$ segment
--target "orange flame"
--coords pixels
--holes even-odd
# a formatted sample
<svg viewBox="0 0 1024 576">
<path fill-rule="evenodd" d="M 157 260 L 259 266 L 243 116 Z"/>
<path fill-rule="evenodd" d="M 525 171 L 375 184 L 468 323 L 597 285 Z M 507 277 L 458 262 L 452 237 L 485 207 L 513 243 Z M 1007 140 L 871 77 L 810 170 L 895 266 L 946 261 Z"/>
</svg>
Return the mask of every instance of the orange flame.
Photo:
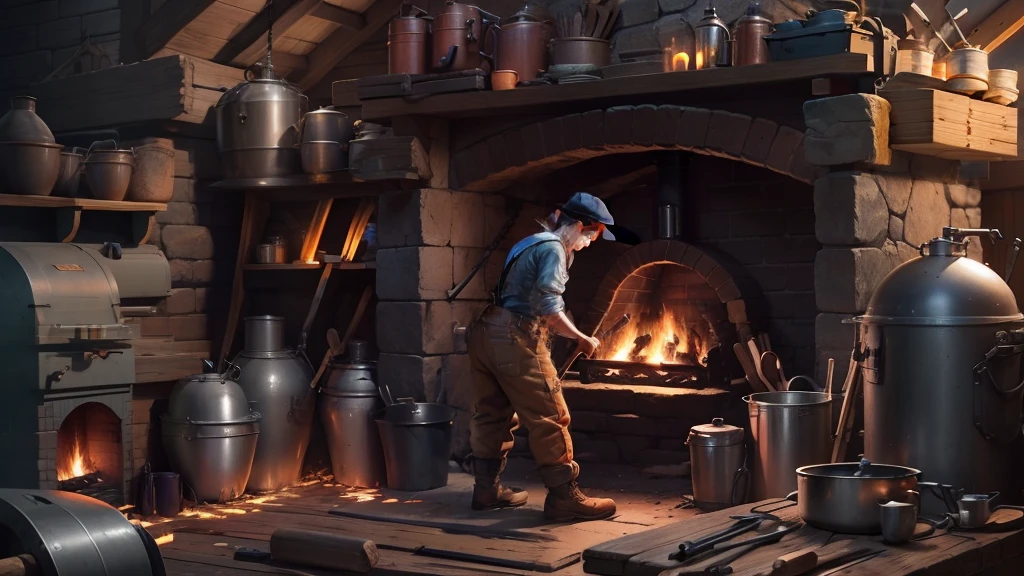
<svg viewBox="0 0 1024 576">
<path fill-rule="evenodd" d="M 64 481 L 84 476 L 95 471 L 86 454 L 83 453 L 77 432 L 74 438 L 74 442 L 67 459 L 57 464 L 58 481 Z"/>
<path fill-rule="evenodd" d="M 688 54 L 685 52 L 679 52 L 674 55 L 672 59 L 672 67 L 673 71 L 688 70 L 689 68 L 689 63 L 690 59 Z"/>
<path fill-rule="evenodd" d="M 646 322 L 634 321 L 621 330 L 607 346 L 602 345 L 602 349 L 612 351 L 602 359 L 633 362 L 638 361 L 653 365 L 685 363 L 690 364 L 695 362 L 703 364 L 709 345 L 702 340 L 698 334 L 683 323 L 676 321 L 671 312 L 665 311 L 658 317 Z M 638 339 L 649 336 L 650 342 L 641 348 L 637 346 Z"/>
</svg>

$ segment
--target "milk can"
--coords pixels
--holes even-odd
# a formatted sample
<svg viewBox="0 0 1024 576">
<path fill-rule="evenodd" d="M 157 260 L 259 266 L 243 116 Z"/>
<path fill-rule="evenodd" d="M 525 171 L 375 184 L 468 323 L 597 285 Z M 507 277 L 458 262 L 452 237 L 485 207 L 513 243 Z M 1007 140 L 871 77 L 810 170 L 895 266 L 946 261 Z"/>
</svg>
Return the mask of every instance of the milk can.
<svg viewBox="0 0 1024 576">
<path fill-rule="evenodd" d="M 745 465 L 744 431 L 740 428 L 725 424 L 723 418 L 714 418 L 711 424 L 692 426 L 686 442 L 689 447 L 694 506 L 704 511 L 713 511 L 741 504 L 746 501 L 750 477 Z"/>
<path fill-rule="evenodd" d="M 385 406 L 375 381 L 377 364 L 366 359 L 366 342 L 354 341 L 347 346 L 347 357 L 333 359 L 326 383 L 322 387 L 319 402 L 319 415 L 324 428 L 330 453 L 333 473 L 338 483 L 351 486 L 373 487 L 385 484 L 387 479 L 383 447 L 375 420 L 383 413 Z"/>
<path fill-rule="evenodd" d="M 880 283 L 858 323 L 864 388 L 864 457 L 870 460 L 920 469 L 922 480 L 950 485 L 970 493 L 1000 491 L 1008 504 L 1019 503 L 1024 480 L 1020 470 L 1024 343 L 1024 320 L 1012 291 L 1003 278 L 987 266 L 966 257 L 965 236 L 984 235 L 1002 236 L 995 230 L 944 228 L 942 236 L 921 247 L 922 257 L 900 265 Z M 943 511 L 935 498 L 922 501 L 926 513 Z"/>
<path fill-rule="evenodd" d="M 713 5 L 710 1 L 704 12 L 704 16 L 695 28 L 696 60 L 695 69 L 711 68 L 730 65 L 732 60 L 730 52 L 731 35 L 729 29 L 718 16 Z"/>
</svg>

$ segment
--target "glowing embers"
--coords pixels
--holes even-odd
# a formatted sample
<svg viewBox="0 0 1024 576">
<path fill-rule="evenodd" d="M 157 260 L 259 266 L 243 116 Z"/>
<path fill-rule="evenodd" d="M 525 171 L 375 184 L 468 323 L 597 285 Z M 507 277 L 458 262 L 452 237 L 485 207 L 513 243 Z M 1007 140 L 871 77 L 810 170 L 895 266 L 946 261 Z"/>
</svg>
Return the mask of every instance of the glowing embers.
<svg viewBox="0 0 1024 576">
<path fill-rule="evenodd" d="M 663 307 L 660 313 L 652 318 L 641 318 L 632 322 L 612 337 L 610 342 L 602 345 L 598 353 L 598 359 L 654 365 L 677 364 L 688 366 L 707 366 L 707 343 L 698 332 L 685 323 L 677 321 L 671 311 Z M 601 349 L 609 353 L 602 354 Z"/>
<path fill-rule="evenodd" d="M 77 428 L 72 431 L 73 438 L 66 450 L 62 450 L 62 454 L 58 454 L 57 468 L 58 481 L 62 483 L 94 473 L 96 469 L 88 455 L 87 449 L 84 448 L 84 442 Z"/>
</svg>

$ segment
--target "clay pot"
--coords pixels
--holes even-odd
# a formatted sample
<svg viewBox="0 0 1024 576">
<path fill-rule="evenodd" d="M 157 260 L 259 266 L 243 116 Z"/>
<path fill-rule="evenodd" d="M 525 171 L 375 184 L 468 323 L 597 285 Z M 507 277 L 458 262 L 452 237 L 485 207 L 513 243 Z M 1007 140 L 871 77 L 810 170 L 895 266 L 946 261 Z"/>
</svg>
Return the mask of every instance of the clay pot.
<svg viewBox="0 0 1024 576">
<path fill-rule="evenodd" d="M 62 147 L 56 143 L 52 133 L 43 121 L 36 113 L 36 99 L 28 96 L 17 96 L 10 99 L 12 109 L 0 119 L 0 193 L 28 195 L 49 195 L 55 185 L 60 168 Z"/>
<path fill-rule="evenodd" d="M 120 201 L 125 198 L 135 164 L 132 150 L 92 150 L 85 161 L 85 176 L 93 197 L 102 200 Z"/>
<path fill-rule="evenodd" d="M 60 167 L 57 180 L 53 190 L 53 195 L 64 197 L 76 197 L 80 186 L 82 171 L 82 163 L 85 156 L 75 150 L 71 151 L 65 151 L 60 153 Z"/>
<path fill-rule="evenodd" d="M 173 194 L 174 172 L 174 160 L 175 152 L 168 139 L 167 144 L 156 142 L 141 145 L 134 149 L 134 157 L 135 165 L 131 173 L 129 185 L 124 199 L 129 201 L 165 203 L 170 201 Z"/>
<path fill-rule="evenodd" d="M 509 90 L 515 88 L 519 78 L 518 73 L 514 70 L 499 70 L 491 73 L 491 78 L 492 90 Z"/>
</svg>

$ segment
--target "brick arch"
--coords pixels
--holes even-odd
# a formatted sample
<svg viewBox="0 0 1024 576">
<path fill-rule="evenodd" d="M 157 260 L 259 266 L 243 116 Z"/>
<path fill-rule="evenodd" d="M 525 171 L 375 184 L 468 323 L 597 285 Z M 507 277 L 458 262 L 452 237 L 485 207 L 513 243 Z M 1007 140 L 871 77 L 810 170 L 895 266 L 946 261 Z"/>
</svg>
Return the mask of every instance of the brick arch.
<svg viewBox="0 0 1024 576">
<path fill-rule="evenodd" d="M 768 119 L 723 111 L 672 105 L 615 106 L 617 107 L 563 116 L 507 130 L 455 153 L 450 169 L 450 188 L 458 190 L 485 192 L 499 191 L 520 180 L 534 180 L 554 171 L 587 159 L 612 154 L 665 150 L 677 150 L 724 157 L 762 167 L 787 175 L 799 181 L 811 184 L 824 170 L 807 163 L 804 154 L 804 132 Z"/>
<path fill-rule="evenodd" d="M 656 240 L 637 245 L 621 255 L 602 280 L 591 302 L 591 307 L 584 325 L 589 333 L 599 332 L 607 328 L 604 324 L 620 317 L 618 307 L 628 306 L 628 301 L 619 295 L 638 289 L 647 280 L 642 272 L 656 265 L 668 264 L 678 266 L 696 275 L 714 294 L 721 306 L 708 311 L 707 321 L 718 340 L 729 351 L 735 341 L 746 341 L 757 329 L 764 310 L 764 297 L 757 283 L 732 257 L 713 249 L 675 240 Z"/>
</svg>

